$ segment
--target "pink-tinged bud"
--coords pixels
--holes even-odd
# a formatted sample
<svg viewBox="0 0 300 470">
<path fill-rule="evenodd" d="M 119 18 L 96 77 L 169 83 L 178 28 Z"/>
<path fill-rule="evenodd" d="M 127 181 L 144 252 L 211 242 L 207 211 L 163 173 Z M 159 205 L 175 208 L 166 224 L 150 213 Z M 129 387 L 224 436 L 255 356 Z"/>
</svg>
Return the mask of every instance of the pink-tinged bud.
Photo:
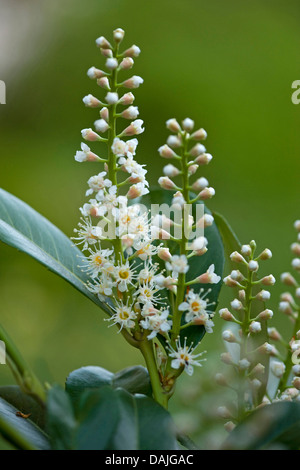
<svg viewBox="0 0 300 470">
<path fill-rule="evenodd" d="M 169 250 L 169 248 L 163 247 L 162 249 L 162 247 L 158 249 L 158 257 L 164 261 L 166 262 L 170 262 L 172 258 L 172 256 Z"/>
<path fill-rule="evenodd" d="M 226 276 L 228 277 L 225 277 L 223 281 L 226 286 L 231 287 L 237 287 L 238 283 L 237 281 L 231 278 L 231 276 Z"/>
<path fill-rule="evenodd" d="M 97 108 L 97 107 L 101 106 L 101 102 L 95 97 L 93 95 L 89 94 L 83 98 L 83 103 L 84 101 L 85 106 L 93 108 Z"/>
<path fill-rule="evenodd" d="M 228 384 L 226 379 L 224 375 L 220 373 L 217 373 L 215 376 L 215 381 L 218 385 L 223 386 L 227 386 Z"/>
<path fill-rule="evenodd" d="M 189 175 L 194 175 L 199 167 L 200 166 L 196 164 L 192 164 L 194 165 L 190 165 L 188 168 L 188 171 Z"/>
<path fill-rule="evenodd" d="M 93 66 L 88 69 L 87 74 L 90 79 L 98 79 L 103 77 L 107 75 L 104 71 L 101 70 L 96 68 Z"/>
<path fill-rule="evenodd" d="M 128 182 L 132 184 L 135 184 L 143 182 L 144 180 L 143 176 L 135 176 L 131 175 L 128 179 Z"/>
<path fill-rule="evenodd" d="M 189 118 L 185 118 L 182 122 L 182 126 L 185 131 L 187 132 L 191 132 L 193 130 L 194 126 L 194 122 L 193 120 Z"/>
<path fill-rule="evenodd" d="M 97 84 L 104 89 L 109 90 L 110 90 L 110 86 L 109 81 L 107 77 L 103 77 L 97 80 Z"/>
<path fill-rule="evenodd" d="M 248 370 L 251 364 L 246 358 L 239 360 L 238 365 L 238 367 L 240 371 L 244 371 Z"/>
<path fill-rule="evenodd" d="M 222 337 L 224 341 L 231 343 L 237 343 L 238 341 L 237 339 L 231 330 L 224 330 L 222 334 Z"/>
<path fill-rule="evenodd" d="M 151 226 L 151 237 L 153 240 L 157 239 L 162 240 L 166 240 L 170 239 L 170 233 L 163 229 L 155 226 Z"/>
<path fill-rule="evenodd" d="M 119 99 L 118 94 L 115 92 L 108 92 L 105 98 L 105 99 L 108 104 L 109 105 L 113 105 L 117 103 Z"/>
<path fill-rule="evenodd" d="M 261 290 L 256 296 L 256 299 L 261 300 L 259 301 L 265 302 L 269 300 L 271 296 L 270 292 L 265 290 Z"/>
<path fill-rule="evenodd" d="M 239 289 L 238 296 L 241 301 L 245 301 L 246 297 L 246 293 L 245 290 L 241 289 L 240 291 Z"/>
<path fill-rule="evenodd" d="M 298 232 L 300 232 L 300 220 L 296 220 L 298 221 L 295 221 L 294 226 L 295 230 Z"/>
<path fill-rule="evenodd" d="M 266 276 L 262 278 L 260 282 L 264 285 L 269 286 L 270 286 L 274 285 L 276 281 L 274 276 L 272 274 L 267 276 Z"/>
<path fill-rule="evenodd" d="M 197 180 L 197 181 L 193 183 L 192 188 L 195 191 L 201 191 L 208 187 L 209 183 L 207 179 L 203 177 L 202 177 Z"/>
<path fill-rule="evenodd" d="M 300 256 L 300 244 L 298 243 L 294 243 L 291 245 L 291 249 L 294 255 L 295 254 L 296 256 Z"/>
<path fill-rule="evenodd" d="M 246 263 L 245 259 L 244 258 L 241 254 L 236 251 L 232 253 L 231 253 L 230 257 L 231 261 L 239 263 Z"/>
<path fill-rule="evenodd" d="M 166 121 L 166 127 L 172 132 L 176 133 L 181 132 L 181 128 L 179 124 L 175 118 L 173 118 Z"/>
<path fill-rule="evenodd" d="M 123 131 L 122 135 L 129 136 L 141 134 L 144 130 L 143 125 L 143 121 L 139 119 L 138 119 L 134 121 Z"/>
<path fill-rule="evenodd" d="M 172 148 L 177 148 L 181 147 L 182 143 L 181 138 L 177 136 L 171 135 L 170 135 L 167 140 L 167 144 Z"/>
<path fill-rule="evenodd" d="M 266 249 L 259 255 L 259 259 L 263 260 L 267 260 L 271 258 L 272 258 L 272 254 L 271 250 L 267 249 Z"/>
<path fill-rule="evenodd" d="M 198 283 L 205 283 L 216 284 L 220 282 L 221 278 L 221 277 L 217 275 L 214 271 L 215 269 L 215 265 L 213 264 L 211 265 L 210 265 L 207 271 L 203 274 L 197 277 L 197 279 L 196 279 Z"/>
<path fill-rule="evenodd" d="M 208 214 L 204 214 L 196 223 L 196 227 L 199 228 L 206 228 L 213 225 L 214 219 L 212 215 Z"/>
<path fill-rule="evenodd" d="M 117 59 L 113 57 L 108 57 L 110 58 L 107 58 L 105 66 L 110 70 L 114 70 L 118 67 L 119 63 L 118 65 L 118 61 Z"/>
<path fill-rule="evenodd" d="M 112 50 L 108 49 L 100 48 L 100 51 L 103 56 L 107 58 L 112 58 L 113 56 Z"/>
<path fill-rule="evenodd" d="M 214 188 L 210 187 L 207 187 L 200 192 L 198 196 L 199 199 L 204 200 L 210 199 L 215 195 L 215 191 Z"/>
<path fill-rule="evenodd" d="M 285 314 L 285 315 L 292 316 L 293 314 L 293 309 L 291 307 L 290 303 L 286 301 L 281 301 L 279 304 L 279 311 Z"/>
<path fill-rule="evenodd" d="M 300 271 L 300 258 L 297 258 L 293 259 L 291 265 L 292 263 L 292 266 L 295 270 Z"/>
<path fill-rule="evenodd" d="M 131 105 L 134 101 L 135 97 L 134 96 L 131 92 L 127 92 L 129 93 L 124 94 L 121 98 L 119 102 L 122 105 L 126 106 Z"/>
<path fill-rule="evenodd" d="M 123 111 L 122 114 L 121 114 L 123 118 L 128 119 L 135 119 L 137 118 L 139 114 L 138 107 L 134 106 L 130 106 L 130 107 Z"/>
<path fill-rule="evenodd" d="M 190 151 L 190 155 L 193 157 L 197 157 L 204 154 L 206 151 L 206 149 L 204 145 L 197 143 Z"/>
<path fill-rule="evenodd" d="M 259 319 L 264 320 L 268 320 L 272 318 L 273 316 L 273 311 L 269 309 L 265 309 L 265 310 L 261 312 L 258 316 Z"/>
<path fill-rule="evenodd" d="M 300 377 L 294 377 L 292 381 L 292 383 L 293 387 L 294 387 L 298 390 L 300 390 Z"/>
<path fill-rule="evenodd" d="M 158 151 L 161 157 L 169 159 L 174 158 L 176 155 L 174 151 L 167 145 L 166 144 L 162 146 L 158 149 Z"/>
<path fill-rule="evenodd" d="M 122 42 L 122 39 L 123 41 L 125 35 L 125 31 L 123 29 L 119 28 L 117 28 L 117 29 L 113 31 L 113 37 L 116 43 L 118 43 Z"/>
<path fill-rule="evenodd" d="M 300 364 L 295 364 L 292 369 L 294 375 L 298 377 L 300 377 Z"/>
<path fill-rule="evenodd" d="M 200 165 L 204 165 L 209 164 L 209 163 L 212 159 L 213 158 L 211 154 L 206 153 L 202 153 L 204 154 L 199 155 L 195 160 L 196 163 Z"/>
<path fill-rule="evenodd" d="M 128 70 L 132 68 L 134 64 L 134 60 L 130 57 L 125 57 L 121 62 L 119 67 L 123 70 Z"/>
<path fill-rule="evenodd" d="M 227 407 L 223 406 L 221 406 L 217 408 L 217 413 L 218 417 L 222 418 L 223 419 L 228 419 L 232 418 L 232 414 L 230 412 Z"/>
<path fill-rule="evenodd" d="M 232 310 L 233 309 L 238 311 L 243 309 L 243 305 L 240 300 L 236 299 L 234 299 L 231 303 Z"/>
<path fill-rule="evenodd" d="M 250 261 L 249 261 L 248 265 L 248 269 L 252 272 L 257 272 L 259 268 L 259 266 L 257 262 L 257 261 L 252 260 Z"/>
<path fill-rule="evenodd" d="M 222 362 L 228 365 L 232 364 L 233 362 L 232 355 L 231 357 L 230 353 L 226 352 L 221 354 L 221 358 Z"/>
<path fill-rule="evenodd" d="M 139 47 L 135 45 L 133 45 L 123 53 L 123 56 L 126 57 L 138 57 L 141 51 Z"/>
<path fill-rule="evenodd" d="M 281 274 L 281 283 L 282 281 L 285 285 L 297 287 L 298 284 L 297 283 L 295 279 L 291 274 L 286 272 Z"/>
<path fill-rule="evenodd" d="M 103 119 L 99 119 L 94 122 L 94 125 L 97 132 L 101 132 L 102 133 L 106 132 L 109 128 L 109 126 L 107 122 Z"/>
<path fill-rule="evenodd" d="M 160 177 L 158 180 L 159 185 L 164 189 L 168 190 L 172 190 L 176 189 L 176 186 L 174 182 L 168 177 Z"/>
<path fill-rule="evenodd" d="M 109 120 L 109 112 L 107 107 L 103 107 L 100 111 L 100 117 L 106 121 L 107 123 Z"/>
<path fill-rule="evenodd" d="M 258 350 L 260 353 L 265 354 L 272 356 L 277 356 L 278 354 L 278 352 L 276 348 L 272 345 L 267 342 L 265 342 L 262 346 L 258 348 Z"/>
<path fill-rule="evenodd" d="M 236 425 L 237 424 L 235 424 L 231 421 L 229 421 L 224 424 L 224 429 L 229 433 L 230 433 L 235 429 Z"/>
<path fill-rule="evenodd" d="M 133 186 L 132 185 L 126 195 L 128 199 L 134 199 L 141 196 L 142 194 L 141 188 L 134 185 Z"/>
<path fill-rule="evenodd" d="M 298 287 L 295 292 L 296 297 L 299 298 L 300 298 L 300 287 Z"/>
<path fill-rule="evenodd" d="M 294 299 L 292 295 L 288 292 L 285 292 L 280 295 L 280 300 L 288 302 L 291 304 L 294 304 Z"/>
<path fill-rule="evenodd" d="M 227 308 L 224 308 L 219 311 L 219 313 L 221 318 L 226 321 L 232 321 L 234 320 L 234 316 L 232 314 Z"/>
<path fill-rule="evenodd" d="M 203 249 L 205 249 L 208 244 L 208 241 L 206 237 L 202 236 L 199 237 L 192 241 L 190 248 L 194 251 L 197 252 L 201 251 L 201 253 Z M 201 254 L 203 254 L 202 252 Z"/>
<path fill-rule="evenodd" d="M 163 169 L 163 171 L 164 175 L 173 178 L 171 177 L 176 177 L 180 172 L 174 165 L 170 164 L 167 164 Z"/>
<path fill-rule="evenodd" d="M 86 161 L 90 162 L 94 162 L 102 160 L 97 156 L 97 155 L 90 151 L 90 148 L 84 143 L 82 143 L 81 146 L 81 151 L 77 151 L 75 156 L 75 160 L 79 162 L 86 162 Z"/>
<path fill-rule="evenodd" d="M 264 366 L 260 363 L 258 363 L 252 370 L 252 374 L 255 376 L 260 376 L 264 374 L 265 372 L 265 366 Z"/>
<path fill-rule="evenodd" d="M 207 132 L 202 128 L 196 131 L 191 135 L 191 139 L 198 141 L 205 140 L 207 137 Z"/>
<path fill-rule="evenodd" d="M 139 87 L 144 81 L 141 77 L 137 76 L 134 76 L 130 78 L 122 83 L 122 86 L 126 88 L 133 89 L 135 89 Z"/>
<path fill-rule="evenodd" d="M 105 49 L 112 49 L 112 47 L 108 40 L 103 36 L 100 37 L 96 39 L 96 43 L 97 47 Z"/>
<path fill-rule="evenodd" d="M 272 327 L 273 328 L 268 328 L 268 332 L 269 338 L 273 340 L 274 341 L 278 341 L 282 339 L 282 338 L 280 334 L 276 328 Z"/>
<path fill-rule="evenodd" d="M 89 128 L 87 129 L 83 129 L 81 132 L 83 138 L 88 141 L 97 141 L 101 140 L 101 137 L 91 129 Z"/>
</svg>

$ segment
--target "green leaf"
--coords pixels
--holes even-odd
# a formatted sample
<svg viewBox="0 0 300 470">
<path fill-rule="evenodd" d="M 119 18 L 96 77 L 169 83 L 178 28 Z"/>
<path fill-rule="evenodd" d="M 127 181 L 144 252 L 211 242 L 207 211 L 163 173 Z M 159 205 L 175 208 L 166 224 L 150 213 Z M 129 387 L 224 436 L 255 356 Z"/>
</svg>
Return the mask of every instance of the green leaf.
<svg viewBox="0 0 300 470">
<path fill-rule="evenodd" d="M 18 409 L 5 401 L 4 399 L 0 398 L 0 433 L 12 444 L 18 449 L 27 450 L 47 450 L 51 448 L 47 437 L 40 428 L 39 428 L 29 419 L 25 419 L 21 417 L 17 416 Z"/>
<path fill-rule="evenodd" d="M 253 450 L 276 449 L 288 449 L 293 450 L 300 449 L 300 403 L 292 402 L 279 402 L 265 406 L 255 411 L 232 431 L 222 447 L 222 449 L 229 450 Z"/>
<path fill-rule="evenodd" d="M 70 450 L 75 448 L 75 443 L 77 427 L 77 423 L 71 400 L 67 393 L 59 386 L 55 385 L 49 390 L 47 398 L 47 431 L 51 439 L 52 449 L 57 450 Z"/>
<path fill-rule="evenodd" d="M 12 405 L 19 411 L 26 415 L 26 414 L 30 414 L 30 420 L 34 422 L 36 425 L 42 429 L 44 429 L 45 423 L 45 408 L 33 398 L 27 394 L 23 393 L 20 388 L 20 387 L 16 385 L 6 386 L 0 387 L 0 397 L 8 403 Z"/>
<path fill-rule="evenodd" d="M 207 271 L 210 265 L 214 264 L 216 273 L 222 277 L 224 268 L 224 252 L 222 240 L 216 224 L 214 222 L 213 225 L 205 229 L 205 236 L 208 241 L 208 249 L 207 253 L 199 257 L 193 257 L 189 263 L 190 267 L 186 277 L 188 281 L 192 280 L 201 274 Z M 166 204 L 170 207 L 173 196 L 172 192 L 150 187 L 150 193 L 137 200 L 134 200 L 133 203 L 139 203 L 145 205 L 149 210 L 152 204 Z M 196 345 L 201 341 L 205 333 L 205 328 L 202 326 L 191 326 L 184 329 L 181 333 L 182 338 L 187 337 L 187 342 Z M 215 302 L 216 309 L 219 295 L 222 285 L 222 280 L 217 284 L 212 285 L 202 284 L 196 284 L 192 286 L 195 292 L 199 292 L 201 288 L 206 292 L 211 289 L 208 298 L 210 302 Z M 172 253 L 175 253 L 179 246 L 173 242 L 168 240 L 167 245 Z M 196 212 L 196 206 L 202 202 L 193 203 L 192 211 L 194 216 Z M 204 206 L 204 212 L 210 214 L 210 211 Z M 159 335 L 159 339 L 164 343 L 164 339 Z M 196 197 L 192 193 L 191 197 Z"/>
<path fill-rule="evenodd" d="M 4 190 L 0 188 L 0 238 L 3 242 L 28 254 L 44 265 L 50 270 L 65 279 L 77 289 L 108 313 L 110 313 L 107 303 L 102 302 L 87 289 L 86 284 L 88 277 L 78 266 L 83 255 L 78 248 L 74 246 L 70 239 L 45 218 L 22 201 Z"/>
<path fill-rule="evenodd" d="M 131 393 L 139 393 L 151 396 L 151 387 L 149 375 L 147 369 L 141 366 L 135 366 L 124 369 L 114 374 L 100 367 L 94 366 L 87 366 L 73 371 L 67 378 L 66 383 L 66 390 L 70 396 L 77 410 L 77 408 L 81 395 L 85 390 L 98 389 L 104 386 L 111 386 L 114 388 L 122 388 Z"/>
<path fill-rule="evenodd" d="M 226 253 L 228 257 L 232 252 L 240 250 L 242 245 L 239 240 L 235 233 L 231 227 L 226 219 L 220 214 L 216 212 L 213 212 L 213 217 L 221 235 Z"/>
</svg>

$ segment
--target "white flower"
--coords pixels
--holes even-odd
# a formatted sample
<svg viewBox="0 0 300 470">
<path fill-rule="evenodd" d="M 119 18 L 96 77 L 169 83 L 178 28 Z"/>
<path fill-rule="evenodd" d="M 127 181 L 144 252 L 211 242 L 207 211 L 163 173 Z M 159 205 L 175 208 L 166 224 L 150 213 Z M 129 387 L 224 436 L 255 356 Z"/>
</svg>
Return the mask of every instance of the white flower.
<svg viewBox="0 0 300 470">
<path fill-rule="evenodd" d="M 143 195 L 145 195 L 149 193 L 149 191 L 142 182 L 139 182 L 139 183 L 132 185 L 126 195 L 128 199 L 134 199 Z"/>
<path fill-rule="evenodd" d="M 87 285 L 89 291 L 98 296 L 100 300 L 104 300 L 105 296 L 111 296 L 112 294 L 112 289 L 114 284 L 110 276 L 108 276 L 105 272 L 101 274 L 101 278 L 93 284 L 89 283 Z"/>
<path fill-rule="evenodd" d="M 124 156 L 126 153 L 127 146 L 126 142 L 118 138 L 115 138 L 114 140 L 111 148 L 115 156 Z"/>
<path fill-rule="evenodd" d="M 122 85 L 127 88 L 132 89 L 138 88 L 144 81 L 140 76 L 135 76 L 135 75 L 133 76 L 125 81 L 124 81 Z"/>
<path fill-rule="evenodd" d="M 166 266 L 168 270 L 172 271 L 174 273 L 186 273 L 189 269 L 189 267 L 187 259 L 185 255 L 174 255 L 172 258 L 171 262 L 166 262 Z"/>
<path fill-rule="evenodd" d="M 170 312 L 167 310 L 161 312 L 157 311 L 157 313 L 147 315 L 145 320 L 140 321 L 140 325 L 141 325 L 143 329 L 153 331 L 146 337 L 150 340 L 157 336 L 158 333 L 164 334 L 170 330 L 172 322 L 167 320 Z"/>
<path fill-rule="evenodd" d="M 134 239 L 133 245 L 136 250 L 136 254 L 140 259 L 144 261 L 148 259 L 150 259 L 155 255 L 157 254 L 158 250 L 158 248 L 154 245 L 151 242 L 147 237 L 138 237 Z"/>
<path fill-rule="evenodd" d="M 105 249 L 99 249 L 93 252 L 89 247 L 90 256 L 84 259 L 88 264 L 83 266 L 84 270 L 93 278 L 97 277 L 99 273 L 104 272 L 111 273 L 113 269 L 113 264 L 109 257 L 113 254 L 113 250 Z"/>
<path fill-rule="evenodd" d="M 96 199 L 92 199 L 88 202 L 90 203 L 85 203 L 81 209 L 80 207 L 80 210 L 83 216 L 86 217 L 90 216 L 93 217 L 98 217 L 104 214 L 102 212 L 102 209 Z"/>
<path fill-rule="evenodd" d="M 84 143 L 81 143 L 81 151 L 77 151 L 74 158 L 75 158 L 76 161 L 80 162 L 91 161 L 89 162 L 95 161 L 99 161 L 100 159 L 97 155 L 92 152 L 91 151 L 89 147 Z"/>
<path fill-rule="evenodd" d="M 120 292 L 124 292 L 128 289 L 128 285 L 133 283 L 132 282 L 135 277 L 134 271 L 132 270 L 128 261 L 127 260 L 125 264 L 121 264 L 115 267 L 114 270 L 114 275 L 118 289 Z"/>
<path fill-rule="evenodd" d="M 203 288 L 198 295 L 194 291 L 190 290 L 186 297 L 186 301 L 180 304 L 178 310 L 183 312 L 186 311 L 185 320 L 187 323 L 192 322 L 198 325 L 203 325 L 205 328 L 207 333 L 211 333 L 213 332 L 212 328 L 214 324 L 211 319 L 212 311 L 208 310 L 209 307 L 215 303 L 210 303 L 205 297 L 210 291 L 210 290 L 205 294 L 201 296 L 204 291 Z"/>
<path fill-rule="evenodd" d="M 122 117 L 126 119 L 136 119 L 138 117 L 139 113 L 138 107 L 136 106 L 130 106 L 130 107 L 126 109 L 126 110 L 122 112 Z"/>
<path fill-rule="evenodd" d="M 89 178 L 88 183 L 90 189 L 86 191 L 86 196 L 93 194 L 93 191 L 97 193 L 105 188 L 108 188 L 112 186 L 112 182 L 108 179 L 104 179 L 104 176 L 106 176 L 106 172 L 102 172 L 97 175 L 93 176 Z"/>
<path fill-rule="evenodd" d="M 181 344 L 180 339 L 176 340 L 176 350 L 169 345 L 168 347 L 170 352 L 169 357 L 174 358 L 171 363 L 171 367 L 174 369 L 178 369 L 183 368 L 187 374 L 191 376 L 194 370 L 193 366 L 201 366 L 200 362 L 206 361 L 197 359 L 197 358 L 202 356 L 205 353 L 203 352 L 196 355 L 193 354 L 194 349 L 193 349 L 192 345 L 188 346 L 186 344 L 186 338 L 185 338 L 183 347 Z"/>
<path fill-rule="evenodd" d="M 114 214 L 116 212 L 114 212 L 119 203 L 119 199 L 117 195 L 117 187 L 114 185 L 109 187 L 108 192 L 105 188 L 105 190 L 101 190 L 97 193 L 96 197 L 99 202 L 101 202 L 102 215 L 103 215 L 110 211 Z"/>
<path fill-rule="evenodd" d="M 123 135 L 127 135 L 128 136 L 133 135 L 137 135 L 143 133 L 145 129 L 141 126 L 143 126 L 143 120 L 139 119 L 138 119 L 134 121 L 123 131 Z"/>
<path fill-rule="evenodd" d="M 137 301 L 144 304 L 148 305 L 148 304 L 152 305 L 154 303 L 161 303 L 161 301 L 159 297 L 157 297 L 157 293 L 162 289 L 152 282 L 146 282 L 145 284 L 141 285 L 138 289 L 134 294 L 137 298 Z"/>
<path fill-rule="evenodd" d="M 109 319 L 106 320 L 109 321 L 113 321 L 113 325 L 118 324 L 121 326 L 120 330 L 122 330 L 122 328 L 129 328 L 129 329 L 133 328 L 135 324 L 134 320 L 136 319 L 136 314 L 132 309 L 132 308 L 127 305 L 125 305 L 121 301 L 116 308 L 115 306 L 115 314 Z"/>
<path fill-rule="evenodd" d="M 205 283 L 216 284 L 220 282 L 221 278 L 222 277 L 218 276 L 215 272 L 214 273 L 215 267 L 214 264 L 210 265 L 206 273 L 203 274 L 198 277 L 197 280 L 200 283 Z"/>
<path fill-rule="evenodd" d="M 74 231 L 78 236 L 70 238 L 77 241 L 76 245 L 83 244 L 82 251 L 86 250 L 90 244 L 91 245 L 95 244 L 101 239 L 102 233 L 102 229 L 97 226 L 93 226 L 90 219 L 81 219 L 84 223 L 78 223 L 79 229 L 74 229 Z"/>
</svg>

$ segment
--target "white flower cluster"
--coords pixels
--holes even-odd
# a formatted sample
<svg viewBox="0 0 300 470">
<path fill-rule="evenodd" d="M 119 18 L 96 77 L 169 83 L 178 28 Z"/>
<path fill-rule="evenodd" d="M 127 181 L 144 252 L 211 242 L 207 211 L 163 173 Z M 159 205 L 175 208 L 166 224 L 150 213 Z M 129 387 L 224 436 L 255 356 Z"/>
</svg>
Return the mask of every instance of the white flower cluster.
<svg viewBox="0 0 300 470">
<path fill-rule="evenodd" d="M 156 240 L 172 239 L 169 230 L 173 222 L 168 217 L 157 216 L 150 220 L 148 212 L 144 212 L 139 204 L 129 204 L 132 200 L 149 193 L 145 165 L 136 162 L 137 136 L 144 131 L 143 121 L 137 118 L 139 112 L 137 107 L 133 106 L 134 96 L 131 91 L 121 95 L 121 88 L 133 90 L 143 83 L 143 79 L 135 75 L 124 81 L 118 82 L 118 74 L 132 68 L 135 59 L 140 53 L 140 49 L 135 45 L 121 53 L 118 48 L 124 37 L 123 29 L 116 29 L 114 33 L 114 46 L 104 37 L 97 38 L 96 43 L 106 60 L 106 72 L 92 66 L 88 71 L 88 77 L 97 81 L 98 85 L 107 92 L 103 101 L 90 94 L 83 98 L 84 105 L 91 108 L 100 108 L 99 117 L 94 123 L 94 129 L 83 129 L 81 133 L 85 141 L 105 143 L 109 154 L 101 158 L 85 143 L 81 143 L 81 150 L 76 153 L 75 161 L 82 162 L 104 163 L 104 170 L 89 178 L 86 195 L 89 199 L 80 209 L 82 218 L 75 232 L 74 242 L 81 247 L 85 254 L 82 258 L 82 268 L 89 276 L 88 289 L 104 302 L 110 297 L 111 314 L 109 321 L 121 330 L 126 331 L 134 343 L 144 338 L 151 340 L 160 334 L 173 345 L 165 348 L 165 354 L 172 358 L 172 367 L 191 373 L 193 365 L 198 365 L 192 346 L 181 346 L 173 330 L 173 318 L 176 313 L 166 303 L 166 293 L 178 294 L 181 278 L 189 269 L 188 257 L 203 254 L 207 251 L 207 240 L 203 237 L 194 241 L 190 255 L 185 254 L 171 255 L 168 247 Z M 203 325 L 208 333 L 212 331 L 212 305 L 202 291 L 198 294 L 186 288 L 183 281 L 180 290 L 184 296 L 177 304 L 177 315 L 185 315 L 186 324 Z M 208 162 L 211 158 L 202 145 L 198 144 L 190 151 L 194 162 L 187 164 L 188 176 L 192 175 L 198 166 Z M 214 264 L 205 272 L 190 283 L 218 283 L 221 278 L 214 271 Z M 193 189 L 202 189 L 196 199 L 205 199 L 212 196 L 213 190 L 207 187 L 206 180 L 201 179 L 193 185 Z M 126 128 L 117 133 L 117 119 L 133 120 Z M 206 136 L 205 131 L 201 130 L 191 135 L 189 139 L 200 140 Z M 213 223 L 213 218 L 206 214 L 200 222 L 205 227 Z M 183 194 L 176 192 L 173 202 L 182 206 Z M 191 130 L 193 126 L 192 120 L 186 119 L 182 128 Z M 160 259 L 166 263 L 167 274 L 159 267 Z M 128 106 L 124 111 L 119 111 L 118 106 Z M 194 223 L 191 219 L 191 229 Z"/>
</svg>

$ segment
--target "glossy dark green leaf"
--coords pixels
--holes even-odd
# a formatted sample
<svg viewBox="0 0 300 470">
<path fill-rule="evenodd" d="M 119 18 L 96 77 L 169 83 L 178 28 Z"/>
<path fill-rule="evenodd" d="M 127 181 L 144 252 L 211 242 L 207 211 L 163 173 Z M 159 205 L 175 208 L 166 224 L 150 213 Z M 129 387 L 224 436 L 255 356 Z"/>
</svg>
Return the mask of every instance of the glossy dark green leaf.
<svg viewBox="0 0 300 470">
<path fill-rule="evenodd" d="M 20 388 L 20 387 L 16 385 L 6 386 L 0 387 L 0 397 L 8 403 L 12 405 L 19 411 L 26 415 L 30 413 L 30 420 L 34 422 L 38 426 L 42 429 L 44 429 L 45 423 L 45 408 L 33 398 L 27 394 L 23 393 Z"/>
<path fill-rule="evenodd" d="M 231 450 L 252 450 L 275 449 L 300 449 L 300 403 L 292 402 L 279 402 L 265 406 L 255 411 L 232 431 L 222 447 L 222 449 Z"/>
<path fill-rule="evenodd" d="M 75 449 L 77 427 L 77 423 L 71 400 L 68 394 L 59 386 L 55 385 L 49 390 L 47 398 L 47 426 L 46 428 L 51 440 L 52 450 L 68 450 Z"/>
<path fill-rule="evenodd" d="M 122 388 L 133 394 L 141 394 L 151 396 L 152 394 L 151 384 L 149 374 L 146 368 L 142 366 L 134 366 L 123 369 L 115 374 L 114 375 L 112 384 L 114 388 Z"/>
<path fill-rule="evenodd" d="M 214 222 L 213 225 L 205 229 L 205 236 L 208 241 L 208 249 L 207 253 L 199 257 L 193 257 L 189 263 L 190 267 L 187 276 L 187 282 L 206 272 L 210 265 L 214 264 L 216 274 L 223 277 L 224 261 L 224 252 L 222 240 L 216 224 Z M 173 192 L 155 188 L 151 188 L 150 193 L 136 201 L 150 208 L 152 204 L 166 204 L 170 207 L 173 196 Z M 205 334 L 205 330 L 203 326 L 190 326 L 182 331 L 181 336 L 186 337 L 188 343 L 198 344 Z M 219 295 L 222 285 L 222 280 L 217 284 L 212 285 L 202 284 L 196 284 L 192 286 L 195 292 L 199 292 L 203 288 L 205 293 L 210 289 L 211 291 L 208 297 L 210 302 L 215 302 L 216 309 Z M 171 241 L 167 241 L 167 245 L 172 253 L 176 253 L 178 246 Z M 198 202 L 193 204 L 193 213 L 195 217 L 196 205 L 204 203 Z M 210 211 L 204 206 L 204 212 L 210 214 Z M 163 341 L 162 337 L 159 338 Z"/>
<path fill-rule="evenodd" d="M 47 437 L 44 432 L 29 419 L 26 419 L 17 415 L 19 409 L 8 403 L 2 398 L 0 398 L 0 433 L 12 444 L 18 449 L 29 450 L 47 450 L 51 448 Z"/>
<path fill-rule="evenodd" d="M 229 257 L 230 254 L 235 251 L 239 251 L 242 245 L 239 240 L 237 236 L 228 222 L 222 215 L 216 212 L 213 212 L 213 216 L 222 238 L 226 255 Z"/>
<path fill-rule="evenodd" d="M 65 279 L 77 289 L 97 304 L 105 311 L 109 313 L 110 311 L 106 303 L 102 302 L 87 289 L 86 284 L 88 278 L 86 274 L 78 267 L 82 254 L 78 248 L 73 245 L 72 241 L 44 217 L 22 201 L 4 190 L 0 188 L 0 240 L 9 245 L 28 254 L 44 265 L 50 270 Z"/>
</svg>

